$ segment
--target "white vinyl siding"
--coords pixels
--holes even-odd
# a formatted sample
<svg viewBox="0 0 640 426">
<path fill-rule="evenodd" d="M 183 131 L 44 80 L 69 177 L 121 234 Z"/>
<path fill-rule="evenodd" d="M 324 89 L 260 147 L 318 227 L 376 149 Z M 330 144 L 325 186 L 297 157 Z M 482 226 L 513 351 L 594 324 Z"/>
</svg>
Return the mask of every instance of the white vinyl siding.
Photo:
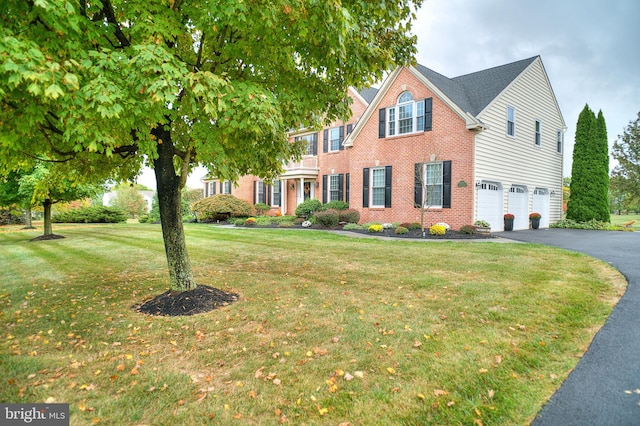
<svg viewBox="0 0 640 426">
<path fill-rule="evenodd" d="M 535 139 L 535 127 L 533 123 L 537 120 L 544 124 L 541 128 L 541 141 L 557 139 L 557 129 L 563 129 L 565 125 L 559 110 L 541 61 L 536 58 L 529 67 L 504 90 L 504 91 L 477 116 L 488 127 L 475 135 L 475 182 L 487 180 L 501 182 L 505 188 L 515 184 L 525 185 L 529 188 L 546 188 L 556 194 L 550 196 L 550 222 L 554 223 L 562 218 L 562 155 L 558 153 L 558 144 L 542 143 L 539 147 L 532 143 Z M 507 136 L 505 129 L 506 110 L 508 106 L 515 108 L 515 137 Z M 504 197 L 503 213 L 507 213 L 508 197 Z M 518 123 L 532 123 L 525 126 Z"/>
</svg>

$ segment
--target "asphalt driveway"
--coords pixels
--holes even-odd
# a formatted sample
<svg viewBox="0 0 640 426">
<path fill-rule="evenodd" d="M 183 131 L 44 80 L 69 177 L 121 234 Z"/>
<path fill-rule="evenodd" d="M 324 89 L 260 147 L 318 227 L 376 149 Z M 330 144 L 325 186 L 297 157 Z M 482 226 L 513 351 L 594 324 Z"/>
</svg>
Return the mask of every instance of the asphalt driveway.
<svg viewBox="0 0 640 426">
<path fill-rule="evenodd" d="M 578 425 L 640 425 L 640 233 L 559 229 L 546 229 L 497 233 L 501 237 L 519 241 L 549 245 L 584 253 L 608 262 L 622 273 L 628 280 L 627 290 L 601 329 L 596 335 L 586 353 L 564 383 L 537 415 L 532 424 L 536 426 L 547 425 L 559 426 Z"/>
</svg>

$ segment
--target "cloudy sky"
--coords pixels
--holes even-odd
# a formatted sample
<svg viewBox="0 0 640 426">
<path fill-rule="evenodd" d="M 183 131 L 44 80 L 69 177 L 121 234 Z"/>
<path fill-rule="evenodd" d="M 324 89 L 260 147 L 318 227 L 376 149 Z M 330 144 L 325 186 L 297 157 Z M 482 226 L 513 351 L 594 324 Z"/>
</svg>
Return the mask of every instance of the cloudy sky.
<svg viewBox="0 0 640 426">
<path fill-rule="evenodd" d="M 417 15 L 414 31 L 418 39 L 417 62 L 449 77 L 453 77 L 539 55 L 542 59 L 566 123 L 564 176 L 570 176 L 575 129 L 578 115 L 586 103 L 596 112 L 601 109 L 607 122 L 610 147 L 630 121 L 636 119 L 640 106 L 640 0 L 506 0 L 426 0 Z M 189 178 L 189 187 L 200 187 L 199 179 L 206 173 L 199 168 Z M 152 172 L 148 170 L 139 181 L 155 189 L 155 179 Z"/>
<path fill-rule="evenodd" d="M 535 56 L 540 54 L 567 126 L 565 137 L 565 176 L 571 175 L 571 160 L 577 119 L 586 102 L 596 113 L 601 109 L 607 122 L 610 147 L 629 122 L 636 119 L 640 106 L 640 0 L 482 0 L 426 0 L 418 13 L 414 31 L 418 39 L 417 62 L 449 77 L 453 77 Z"/>
</svg>

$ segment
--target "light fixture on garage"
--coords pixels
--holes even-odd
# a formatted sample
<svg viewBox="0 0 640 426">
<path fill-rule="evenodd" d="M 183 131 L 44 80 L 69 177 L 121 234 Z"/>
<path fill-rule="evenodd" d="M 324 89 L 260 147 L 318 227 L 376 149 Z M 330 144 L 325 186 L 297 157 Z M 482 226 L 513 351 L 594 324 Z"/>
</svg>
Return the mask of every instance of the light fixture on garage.
<svg viewBox="0 0 640 426">
<path fill-rule="evenodd" d="M 553 196 L 555 195 L 555 191 L 551 190 L 553 191 L 550 191 L 550 195 Z"/>
<path fill-rule="evenodd" d="M 480 187 L 482 184 L 482 182 L 481 181 L 477 181 L 475 184 L 476 187 Z"/>
</svg>

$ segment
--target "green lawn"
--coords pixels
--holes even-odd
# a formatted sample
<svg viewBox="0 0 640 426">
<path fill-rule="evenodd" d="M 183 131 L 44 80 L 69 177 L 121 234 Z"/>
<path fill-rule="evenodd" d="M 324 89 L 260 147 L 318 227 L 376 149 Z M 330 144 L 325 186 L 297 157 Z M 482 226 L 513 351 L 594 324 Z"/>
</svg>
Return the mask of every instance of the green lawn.
<svg viewBox="0 0 640 426">
<path fill-rule="evenodd" d="M 633 220 L 637 221 L 631 226 L 635 231 L 640 231 L 640 214 L 633 214 L 621 215 L 611 214 L 610 218 L 610 222 L 614 225 L 620 225 Z"/>
<path fill-rule="evenodd" d="M 383 241 L 348 237 L 313 230 L 227 229 L 195 224 L 185 226 L 192 262 L 198 282 L 241 294 L 240 301 L 222 309 L 190 317 L 151 317 L 135 312 L 131 307 L 164 291 L 168 282 L 160 228 L 156 225 L 124 224 L 108 225 L 54 226 L 54 231 L 67 237 L 58 241 L 28 242 L 40 232 L 0 230 L 0 267 L 3 272 L 0 294 L 2 402 L 70 402 L 72 425 L 97 424 L 117 425 L 248 424 L 368 425 L 375 424 L 527 424 L 573 368 L 623 292 L 626 281 L 605 263 L 581 255 L 541 246 L 509 243 Z"/>
</svg>

